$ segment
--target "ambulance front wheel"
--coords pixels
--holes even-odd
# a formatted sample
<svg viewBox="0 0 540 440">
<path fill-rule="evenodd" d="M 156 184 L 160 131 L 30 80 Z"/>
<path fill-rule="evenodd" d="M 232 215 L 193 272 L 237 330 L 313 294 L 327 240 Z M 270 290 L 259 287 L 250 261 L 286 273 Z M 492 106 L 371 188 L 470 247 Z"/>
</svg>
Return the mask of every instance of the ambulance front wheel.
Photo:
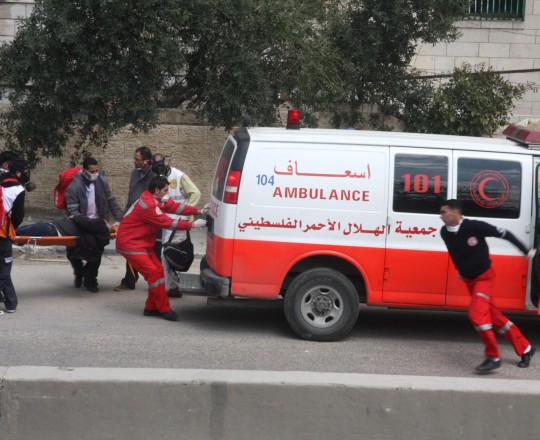
<svg viewBox="0 0 540 440">
<path fill-rule="evenodd" d="M 294 332 L 304 339 L 319 341 L 336 341 L 345 337 L 352 329 L 357 319 L 359 312 L 359 299 L 356 291 L 350 280 L 344 275 L 336 270 L 325 268 L 316 268 L 303 272 L 294 279 L 288 288 L 284 300 L 284 311 L 288 322 Z"/>
</svg>

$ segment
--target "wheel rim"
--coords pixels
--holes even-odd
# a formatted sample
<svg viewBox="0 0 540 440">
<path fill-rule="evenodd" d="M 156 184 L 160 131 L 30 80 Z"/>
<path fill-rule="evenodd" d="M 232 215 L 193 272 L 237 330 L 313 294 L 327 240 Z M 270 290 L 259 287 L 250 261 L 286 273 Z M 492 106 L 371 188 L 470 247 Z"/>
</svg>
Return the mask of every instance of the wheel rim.
<svg viewBox="0 0 540 440">
<path fill-rule="evenodd" d="M 335 290 L 326 286 L 318 286 L 309 290 L 302 296 L 301 303 L 301 313 L 303 318 L 311 325 L 318 328 L 327 328 L 336 324 L 340 319 L 343 313 L 343 301 L 341 295 Z"/>
</svg>

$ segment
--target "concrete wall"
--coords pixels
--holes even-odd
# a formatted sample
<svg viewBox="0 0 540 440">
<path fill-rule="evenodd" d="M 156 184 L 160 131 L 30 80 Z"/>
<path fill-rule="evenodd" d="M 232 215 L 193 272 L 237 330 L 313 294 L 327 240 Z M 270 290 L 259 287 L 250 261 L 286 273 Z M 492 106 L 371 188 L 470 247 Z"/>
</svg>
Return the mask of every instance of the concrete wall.
<svg viewBox="0 0 540 440">
<path fill-rule="evenodd" d="M 39 367 L 0 367 L 0 439 L 5 440 L 81 440 L 92 439 L 137 440 L 160 439 L 193 440 L 206 439 L 232 440 L 397 439 L 403 440 L 508 439 L 536 439 L 540 430 L 540 419 L 534 415 L 540 399 L 540 381 L 454 378 L 292 372 L 140 369 L 103 369 Z"/>
<path fill-rule="evenodd" d="M 459 22 L 458 26 L 462 34 L 461 38 L 455 42 L 447 44 L 441 43 L 436 45 L 424 44 L 420 46 L 417 55 L 412 62 L 412 66 L 429 74 L 451 73 L 454 68 L 460 67 L 465 63 L 472 65 L 483 63 L 497 71 L 532 69 L 540 69 L 540 0 L 526 0 L 525 20 L 512 20 L 508 21 L 500 20 L 470 20 Z M 502 74 L 504 78 L 514 84 L 528 84 L 532 87 L 517 104 L 513 112 L 512 121 L 519 121 L 528 117 L 536 118 L 540 117 L 540 72 Z"/>
</svg>

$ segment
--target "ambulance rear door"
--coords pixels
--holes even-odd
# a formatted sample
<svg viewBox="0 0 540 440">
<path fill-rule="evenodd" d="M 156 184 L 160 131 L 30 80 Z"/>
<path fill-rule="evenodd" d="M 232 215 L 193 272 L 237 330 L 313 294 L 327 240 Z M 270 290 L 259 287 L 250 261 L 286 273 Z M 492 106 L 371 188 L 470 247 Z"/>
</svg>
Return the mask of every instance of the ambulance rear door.
<svg viewBox="0 0 540 440">
<path fill-rule="evenodd" d="M 239 189 L 244 164 L 250 142 L 249 136 L 246 130 L 237 130 L 236 136 L 229 136 L 224 145 L 215 171 L 212 192 L 210 212 L 207 217 L 208 223 L 206 254 L 206 261 L 216 274 L 225 277 L 230 277 L 232 272 L 237 205 Z"/>
<path fill-rule="evenodd" d="M 444 305 L 449 257 L 439 232 L 442 225 L 439 214 L 441 202 L 447 199 L 451 189 L 449 179 L 452 161 L 452 150 L 421 148 L 404 148 L 392 147 L 390 154 L 390 179 L 386 250 L 383 286 L 383 302 L 399 305 Z"/>
</svg>

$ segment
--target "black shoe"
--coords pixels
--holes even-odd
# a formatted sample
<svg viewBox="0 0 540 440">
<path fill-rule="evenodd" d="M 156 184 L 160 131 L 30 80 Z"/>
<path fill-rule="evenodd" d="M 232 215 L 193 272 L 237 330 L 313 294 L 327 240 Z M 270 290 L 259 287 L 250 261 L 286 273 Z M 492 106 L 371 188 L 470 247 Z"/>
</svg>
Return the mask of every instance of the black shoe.
<svg viewBox="0 0 540 440">
<path fill-rule="evenodd" d="M 531 345 L 531 349 L 526 353 L 525 353 L 521 356 L 521 360 L 518 364 L 519 369 L 520 368 L 526 368 L 529 366 L 530 362 L 536 351 L 536 347 Z"/>
<path fill-rule="evenodd" d="M 85 287 L 89 292 L 94 293 L 98 293 L 99 291 L 99 289 L 97 285 L 85 285 Z"/>
<path fill-rule="evenodd" d="M 482 363 L 475 368 L 475 371 L 480 374 L 484 374 L 489 372 L 500 367 L 501 365 L 501 360 L 496 360 L 492 358 L 488 357 L 487 357 Z"/>
<path fill-rule="evenodd" d="M 182 298 L 182 292 L 181 294 L 178 288 L 171 288 L 173 289 L 169 289 L 167 292 L 168 297 L 173 298 Z"/>
<path fill-rule="evenodd" d="M 162 318 L 163 318 L 169 321 L 177 321 L 178 319 L 178 315 L 175 311 L 171 310 L 170 311 L 160 314 Z"/>
<path fill-rule="evenodd" d="M 160 312 L 158 310 L 154 310 L 144 309 L 143 314 L 145 316 L 153 316 L 158 317 L 156 316 L 161 316 Z"/>
<path fill-rule="evenodd" d="M 75 276 L 74 283 L 74 285 L 76 288 L 80 288 L 82 286 L 83 282 L 83 277 L 81 276 Z"/>
</svg>

